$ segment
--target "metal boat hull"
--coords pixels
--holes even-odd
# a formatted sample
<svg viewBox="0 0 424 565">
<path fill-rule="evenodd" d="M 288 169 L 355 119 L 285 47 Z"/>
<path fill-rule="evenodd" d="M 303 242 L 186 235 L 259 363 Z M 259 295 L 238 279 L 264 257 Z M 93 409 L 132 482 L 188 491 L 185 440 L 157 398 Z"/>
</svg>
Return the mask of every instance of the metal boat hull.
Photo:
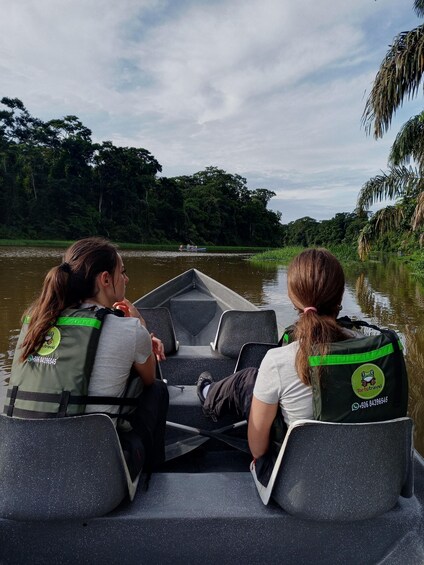
<svg viewBox="0 0 424 565">
<path fill-rule="evenodd" d="M 108 515 L 96 518 L 55 521 L 20 522 L 0 518 L 0 563 L 5 564 L 85 563 L 90 564 L 174 564 L 178 563 L 197 564 L 228 563 L 306 565 L 368 564 L 411 565 L 424 563 L 424 459 L 415 453 L 415 496 L 409 499 L 400 498 L 393 510 L 371 520 L 337 523 L 302 520 L 289 515 L 274 503 L 263 506 L 249 471 L 250 456 L 228 446 L 225 442 L 170 428 L 167 438 L 168 450 L 179 440 L 188 453 L 182 457 L 169 459 L 161 472 L 153 474 L 147 492 L 140 487 L 133 502 L 125 501 Z M 231 417 L 218 424 L 203 416 L 194 385 L 196 376 L 203 370 L 208 370 L 219 379 L 234 370 L 237 360 L 228 358 L 211 349 L 210 343 L 214 338 L 222 312 L 227 309 L 257 311 L 256 307 L 230 290 L 194 269 L 159 287 L 136 302 L 138 308 L 167 307 L 171 313 L 179 348 L 163 363 L 162 372 L 168 380 L 171 401 L 168 419 L 183 426 L 213 431 L 237 420 Z M 245 439 L 245 428 L 240 427 L 232 438 Z M 191 326 L 186 314 L 191 312 L 196 317 Z"/>
</svg>

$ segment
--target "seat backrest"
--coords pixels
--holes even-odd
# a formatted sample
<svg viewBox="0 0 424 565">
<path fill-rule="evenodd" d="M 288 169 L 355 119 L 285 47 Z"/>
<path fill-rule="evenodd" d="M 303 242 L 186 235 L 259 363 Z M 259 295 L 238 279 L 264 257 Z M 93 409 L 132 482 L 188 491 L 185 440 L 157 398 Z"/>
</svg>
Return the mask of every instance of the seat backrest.
<svg viewBox="0 0 424 565">
<path fill-rule="evenodd" d="M 264 357 L 268 350 L 275 348 L 280 346 L 275 343 L 245 343 L 242 347 L 239 354 L 234 372 L 250 367 L 254 367 L 259 368 L 260 365 Z"/>
<path fill-rule="evenodd" d="M 237 358 L 243 345 L 249 342 L 274 343 L 278 343 L 278 334 L 276 316 L 274 310 L 252 310 L 248 311 L 234 310 L 227 310 L 222 313 L 218 326 L 215 340 L 211 345 L 213 349 L 226 356 L 232 358 Z"/>
<path fill-rule="evenodd" d="M 154 308 L 138 308 L 139 312 L 146 322 L 149 332 L 153 332 L 162 342 L 164 346 L 165 355 L 172 355 L 178 350 L 178 344 L 176 337 L 171 315 L 167 307 L 156 307 Z"/>
<path fill-rule="evenodd" d="M 19 419 L 0 415 L 0 517 L 17 520 L 40 520 L 85 518 L 104 515 L 114 509 L 130 491 L 130 497 L 134 497 L 137 481 L 131 482 L 116 431 L 111 419 L 104 414 L 89 414 L 67 418 L 41 419 Z"/>
<path fill-rule="evenodd" d="M 333 521 L 351 521 L 372 518 L 393 508 L 400 496 L 410 497 L 413 493 L 413 465 L 412 420 L 406 417 L 388 421 L 358 424 L 321 422 L 309 420 L 301 420 L 290 426 L 279 454 L 269 482 L 266 488 L 258 482 L 253 463 L 251 470 L 263 502 L 267 504 L 270 497 L 289 513 L 300 518 Z"/>
</svg>

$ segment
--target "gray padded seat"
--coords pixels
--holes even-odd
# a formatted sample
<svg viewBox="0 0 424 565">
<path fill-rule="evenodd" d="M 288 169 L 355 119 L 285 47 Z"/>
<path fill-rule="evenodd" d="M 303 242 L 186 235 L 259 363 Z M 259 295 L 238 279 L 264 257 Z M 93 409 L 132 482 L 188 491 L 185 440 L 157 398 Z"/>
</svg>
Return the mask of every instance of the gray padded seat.
<svg viewBox="0 0 424 565">
<path fill-rule="evenodd" d="M 146 325 L 149 332 L 153 332 L 163 343 L 165 351 L 165 355 L 173 355 L 178 349 L 178 345 L 170 312 L 166 307 L 158 307 L 156 308 L 138 308 L 138 310 L 146 322 Z"/>
<path fill-rule="evenodd" d="M 395 506 L 401 496 L 409 498 L 413 495 L 413 470 L 412 419 L 405 417 L 389 421 L 354 424 L 300 420 L 290 426 L 280 451 L 267 488 L 263 487 L 257 480 L 253 465 L 251 470 L 262 501 L 267 505 L 271 496 L 287 513 L 299 518 L 326 521 L 349 521 L 373 518 L 390 510 Z"/>
<path fill-rule="evenodd" d="M 42 520 L 86 518 L 105 515 L 119 505 L 128 494 L 133 499 L 138 481 L 131 482 L 115 428 L 110 418 L 102 414 L 91 414 L 67 418 L 41 419 L 19 419 L 0 415 L 0 517 L 16 520 Z"/>
<path fill-rule="evenodd" d="M 245 343 L 242 347 L 239 354 L 234 372 L 250 367 L 254 367 L 259 368 L 260 365 L 265 355 L 269 350 L 280 346 L 275 343 Z"/>
<path fill-rule="evenodd" d="M 217 330 L 215 341 L 211 345 L 213 349 L 228 357 L 236 359 L 239 355 L 241 348 L 247 342 L 278 343 L 278 332 L 277 328 L 276 315 L 274 310 L 255 310 L 251 311 L 233 310 L 227 310 L 222 313 Z"/>
</svg>

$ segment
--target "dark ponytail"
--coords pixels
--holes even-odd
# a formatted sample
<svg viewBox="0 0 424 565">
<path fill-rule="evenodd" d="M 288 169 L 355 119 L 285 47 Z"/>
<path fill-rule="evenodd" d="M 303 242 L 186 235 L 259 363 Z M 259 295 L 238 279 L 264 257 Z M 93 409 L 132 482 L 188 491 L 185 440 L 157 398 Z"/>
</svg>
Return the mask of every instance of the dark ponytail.
<svg viewBox="0 0 424 565">
<path fill-rule="evenodd" d="M 80 240 L 74 243 L 65 253 L 63 262 L 58 266 L 53 267 L 46 275 L 40 295 L 28 310 L 26 314 L 30 316 L 28 331 L 22 344 L 21 361 L 25 360 L 30 354 L 38 350 L 42 343 L 47 332 L 56 321 L 61 312 L 68 307 L 75 307 L 86 299 L 93 297 L 96 293 L 96 276 L 105 271 L 113 275 L 118 262 L 117 248 L 107 240 L 93 237 Z"/>
</svg>

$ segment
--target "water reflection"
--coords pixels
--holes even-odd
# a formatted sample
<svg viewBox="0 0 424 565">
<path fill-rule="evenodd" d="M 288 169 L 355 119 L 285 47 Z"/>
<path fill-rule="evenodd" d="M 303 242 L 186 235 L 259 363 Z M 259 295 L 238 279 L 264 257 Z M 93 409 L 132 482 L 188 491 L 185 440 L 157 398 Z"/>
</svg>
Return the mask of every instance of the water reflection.
<svg viewBox="0 0 424 565">
<path fill-rule="evenodd" d="M 409 411 L 415 422 L 415 436 L 416 446 L 420 453 L 424 453 L 424 314 L 424 293 L 421 284 L 412 278 L 407 267 L 392 260 L 372 263 L 356 277 L 356 291 L 358 303 L 365 316 L 379 325 L 391 328 L 399 333 L 405 349 L 410 388 Z"/>
<path fill-rule="evenodd" d="M 393 261 L 373 263 L 363 268 L 346 269 L 346 290 L 343 302 L 343 314 L 362 318 L 381 326 L 392 328 L 399 332 L 405 346 L 408 371 L 410 378 L 410 398 L 409 410 L 416 423 L 416 448 L 424 454 L 424 293 L 420 285 L 411 278 L 406 267 Z M 263 267 L 247 262 L 248 255 L 232 254 L 191 254 L 160 252 L 123 251 L 122 254 L 130 279 L 126 294 L 130 300 L 134 300 L 161 284 L 192 267 L 196 268 L 234 290 L 258 306 L 275 308 L 280 327 L 288 325 L 296 319 L 296 314 L 287 296 L 286 268 L 274 266 Z M 38 293 L 46 272 L 61 261 L 63 249 L 0 248 L 0 285 L 2 298 L 0 302 L 0 380 L 8 375 L 19 330 L 21 314 Z"/>
</svg>

